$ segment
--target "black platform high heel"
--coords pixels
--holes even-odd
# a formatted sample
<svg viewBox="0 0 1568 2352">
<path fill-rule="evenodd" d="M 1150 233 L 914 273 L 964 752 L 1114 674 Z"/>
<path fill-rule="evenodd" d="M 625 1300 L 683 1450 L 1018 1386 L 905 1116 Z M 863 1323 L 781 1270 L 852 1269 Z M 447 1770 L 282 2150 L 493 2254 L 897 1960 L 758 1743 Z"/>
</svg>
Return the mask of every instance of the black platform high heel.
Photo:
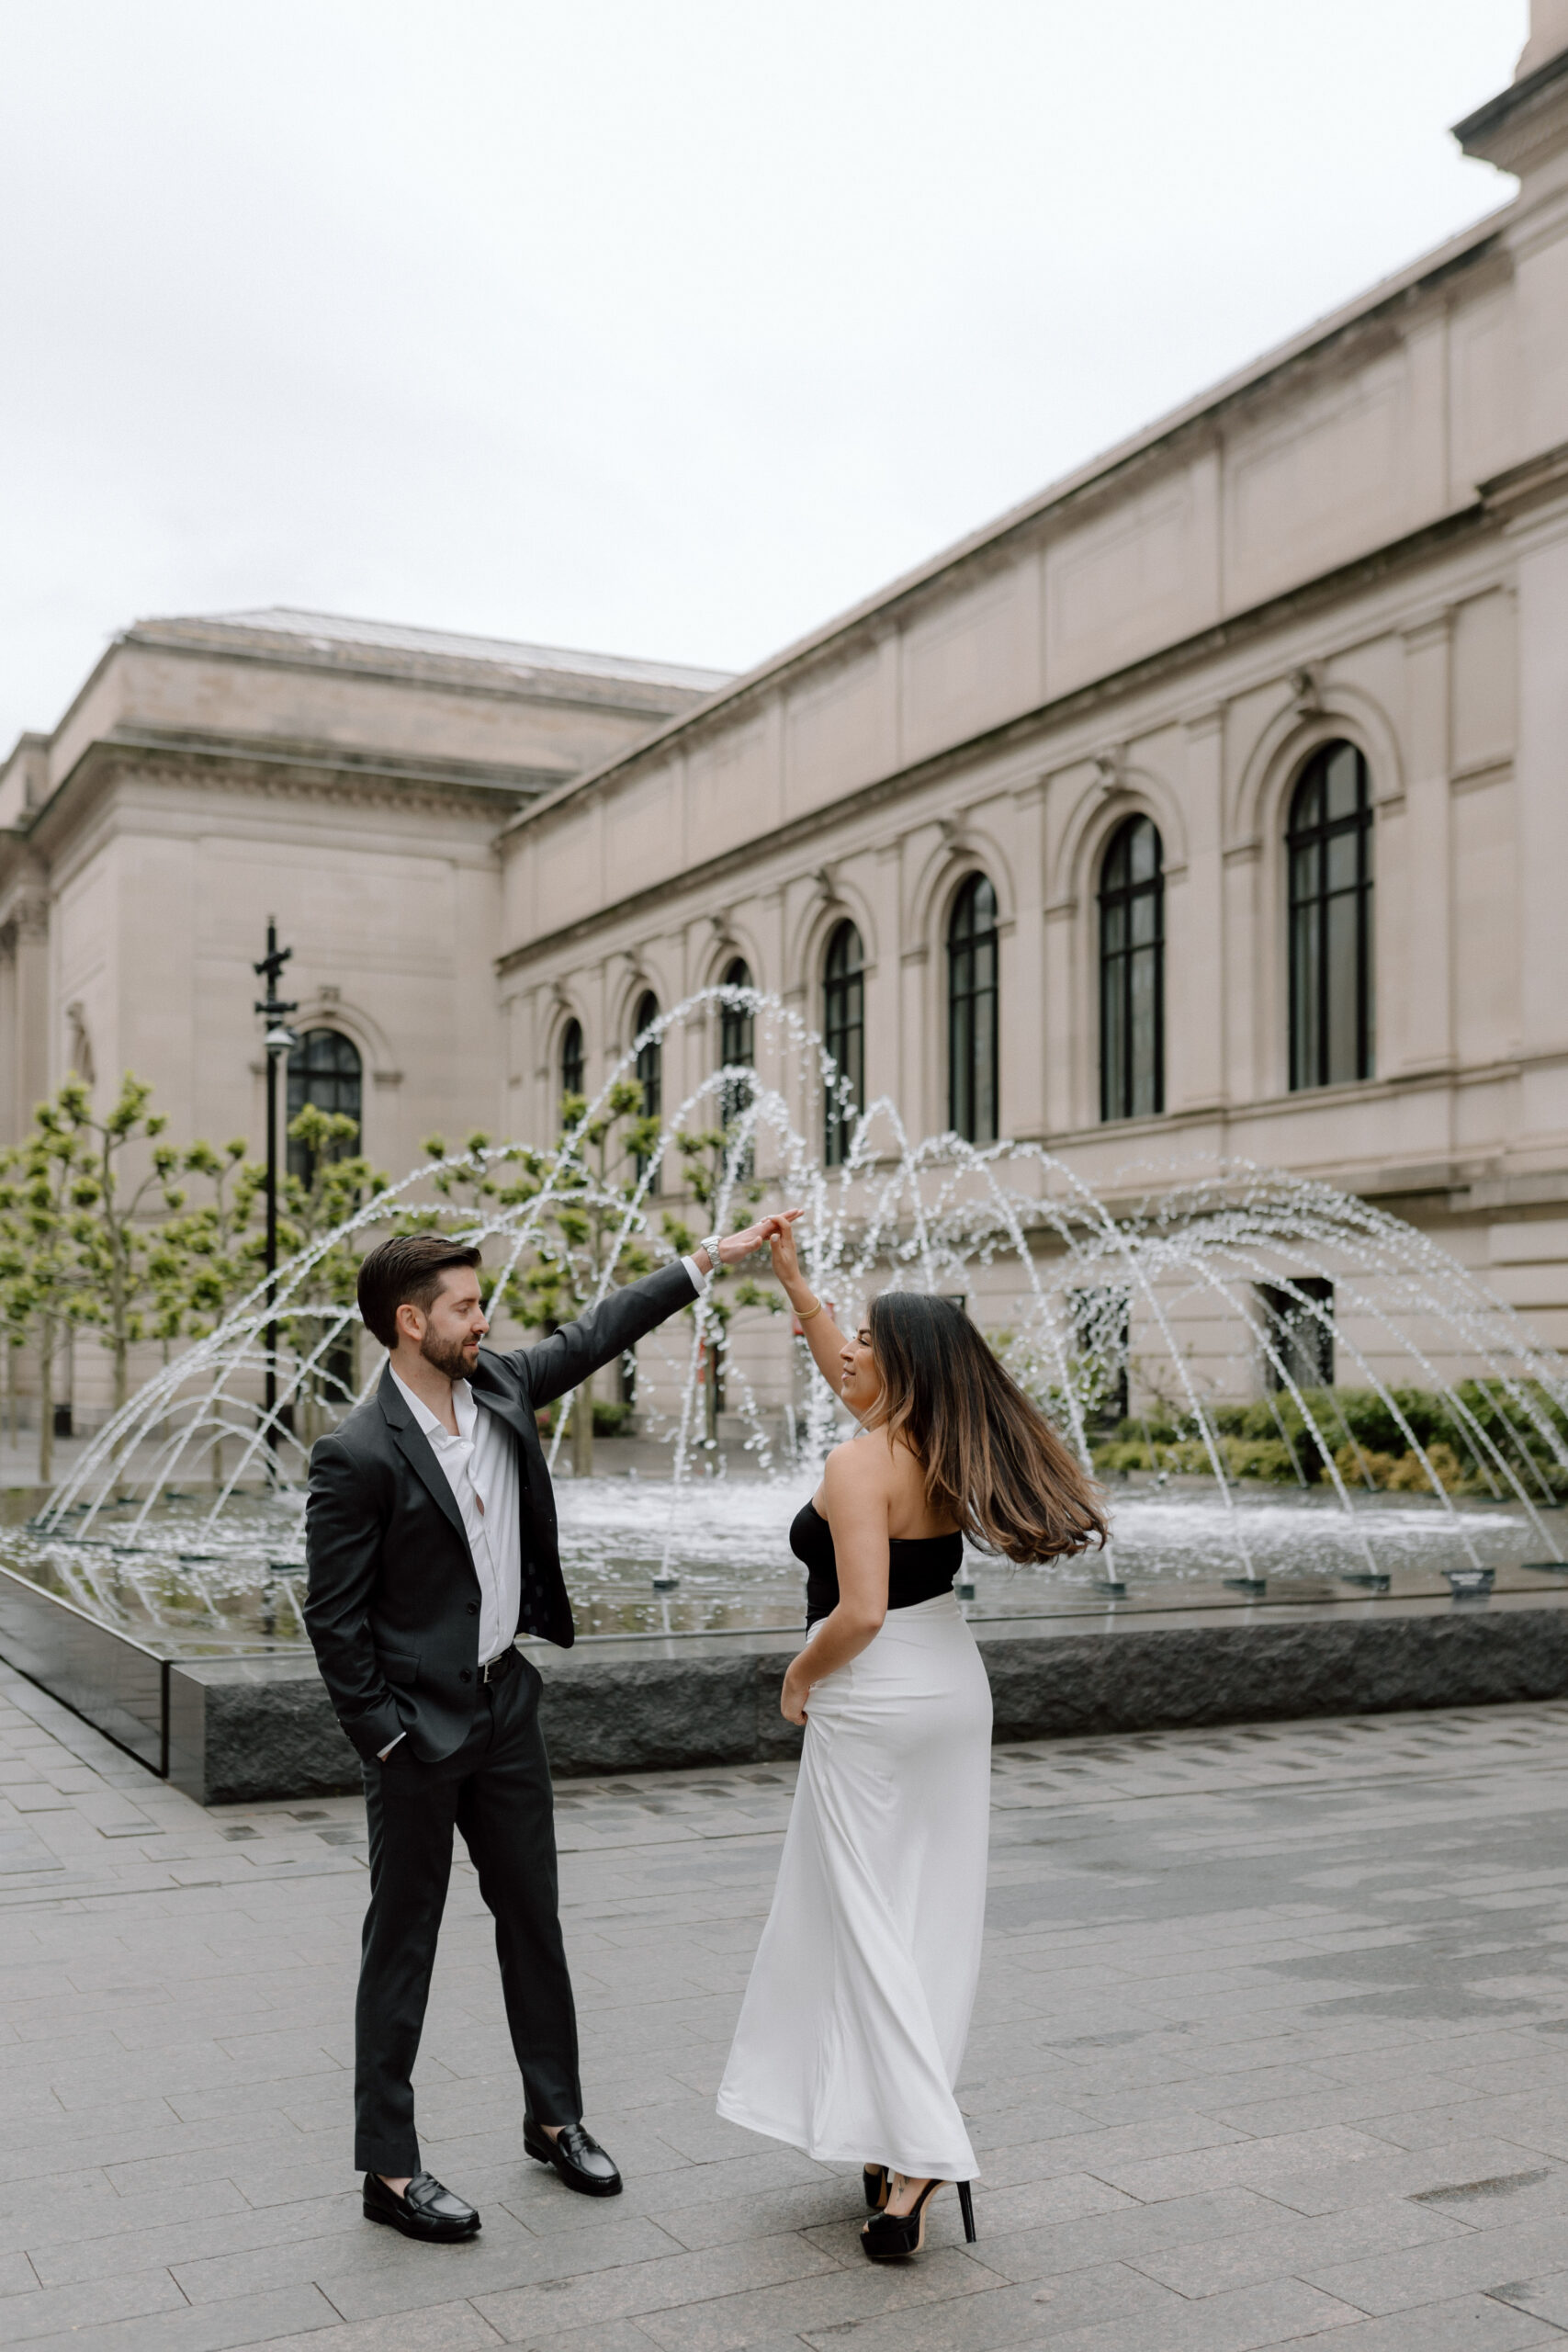
<svg viewBox="0 0 1568 2352">
<path fill-rule="evenodd" d="M 891 2176 L 887 2166 L 878 2164 L 864 2165 L 863 2172 L 863 2187 L 867 2208 L 879 2212 L 886 2205 L 889 2191 Z"/>
<path fill-rule="evenodd" d="M 863 2247 L 869 2259 L 880 2262 L 909 2258 L 923 2251 L 927 2205 L 942 2184 L 940 2179 L 928 2180 L 908 2213 L 901 2216 L 883 2210 L 863 2226 L 861 2233 Z M 976 2235 L 974 2221 L 970 2182 L 956 2183 L 967 2243 L 975 2243 Z"/>
</svg>

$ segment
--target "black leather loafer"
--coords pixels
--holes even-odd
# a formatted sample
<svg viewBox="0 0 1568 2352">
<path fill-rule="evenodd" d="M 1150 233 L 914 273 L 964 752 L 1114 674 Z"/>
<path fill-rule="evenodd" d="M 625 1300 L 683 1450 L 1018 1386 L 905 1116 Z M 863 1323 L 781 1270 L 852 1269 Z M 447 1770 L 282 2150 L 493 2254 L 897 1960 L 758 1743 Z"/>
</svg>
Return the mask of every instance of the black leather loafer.
<svg viewBox="0 0 1568 2352">
<path fill-rule="evenodd" d="M 527 2154 L 536 2160 L 551 2165 L 566 2186 L 580 2193 L 593 2196 L 613 2196 L 622 2192 L 623 2181 L 615 2163 L 579 2122 L 563 2126 L 553 2140 L 529 2119 L 525 2120 L 525 2145 Z"/>
<path fill-rule="evenodd" d="M 449 2190 L 426 2171 L 411 2177 L 405 2193 L 399 2197 L 378 2175 L 365 2175 L 362 2209 L 366 2219 L 394 2227 L 411 2238 L 429 2243 L 454 2243 L 471 2238 L 482 2226 L 477 2211 Z"/>
</svg>

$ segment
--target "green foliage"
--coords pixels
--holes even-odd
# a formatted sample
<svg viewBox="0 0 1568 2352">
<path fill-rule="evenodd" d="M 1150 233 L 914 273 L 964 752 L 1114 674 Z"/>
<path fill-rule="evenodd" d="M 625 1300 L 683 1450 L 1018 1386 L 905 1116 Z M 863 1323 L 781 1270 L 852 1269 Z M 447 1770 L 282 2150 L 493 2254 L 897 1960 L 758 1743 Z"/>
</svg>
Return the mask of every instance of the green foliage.
<svg viewBox="0 0 1568 2352">
<path fill-rule="evenodd" d="M 1300 1402 L 1286 1391 L 1243 1404 L 1217 1404 L 1206 1409 L 1229 1476 L 1317 1483 L 1331 1478 L 1330 1459 L 1346 1487 L 1431 1494 L 1434 1475 L 1446 1492 L 1512 1493 L 1510 1472 L 1533 1496 L 1568 1498 L 1568 1471 L 1556 1458 L 1548 1431 L 1568 1440 L 1568 1416 L 1538 1384 L 1511 1390 L 1503 1381 L 1465 1381 L 1453 1391 L 1455 1403 L 1439 1392 L 1396 1386 L 1388 1400 L 1375 1389 L 1341 1388 L 1303 1390 Z M 1195 1420 L 1173 1419 L 1168 1411 L 1122 1419 L 1110 1442 L 1095 1450 L 1096 1466 L 1108 1473 L 1156 1469 L 1213 1475 Z"/>
<path fill-rule="evenodd" d="M 1093 1449 L 1094 1467 L 1101 1474 L 1161 1471 L 1168 1474 L 1213 1476 L 1213 1460 L 1202 1438 L 1193 1437 L 1149 1444 L 1140 1436 L 1134 1440 L 1117 1439 Z M 1219 1435 L 1214 1442 L 1227 1479 L 1253 1478 L 1293 1485 L 1297 1480 L 1289 1450 L 1281 1441 Z"/>
<path fill-rule="evenodd" d="M 562 1097 L 564 1132 L 550 1199 L 543 1205 L 534 1250 L 513 1271 L 505 1286 L 502 1302 L 525 1327 L 552 1329 L 586 1310 L 606 1284 L 624 1284 L 652 1270 L 653 1257 L 640 1236 L 637 1205 L 643 1166 L 657 1146 L 658 1123 L 644 1115 L 642 1087 L 626 1079 L 613 1085 L 592 1119 L 583 1124 L 588 1104 L 579 1096 Z M 576 1392 L 587 1409 L 571 1408 L 572 1459 L 575 1475 L 588 1476 L 602 1405 L 592 1398 L 591 1380 Z M 536 1154 L 520 1154 L 519 1174 L 504 1198 L 525 1200 L 540 1193 L 546 1161 Z"/>
<path fill-rule="evenodd" d="M 457 1164 L 449 1167 L 434 1166 L 430 1173 L 431 1187 L 446 1200 L 478 1216 L 494 1207 L 513 1207 L 535 1196 L 539 1192 L 547 1163 L 544 1155 L 518 1144 L 492 1149 L 490 1135 L 482 1130 L 473 1130 L 457 1155 L 438 1132 L 423 1139 L 423 1148 L 434 1163 L 453 1158 Z M 482 1301 L 489 1309 L 499 1277 L 495 1269 L 481 1267 L 479 1276 Z M 406 1222 L 409 1230 L 419 1229 L 427 1220 L 417 1211 L 410 1211 Z M 516 1173 L 503 1177 L 502 1170 L 514 1168 Z"/>
<path fill-rule="evenodd" d="M 87 1087 L 71 1078 L 37 1111 L 35 1135 L 22 1149 L 39 1171 L 51 1166 L 69 1204 L 35 1262 L 35 1275 L 62 1301 L 72 1322 L 99 1327 L 112 1360 L 114 1406 L 117 1410 L 127 1401 L 129 1349 L 145 1336 L 171 1336 L 178 1321 L 173 1300 L 177 1267 L 175 1254 L 150 1214 L 159 1206 L 172 1214 L 184 1206 L 186 1195 L 177 1184 L 182 1155 L 163 1138 L 167 1118 L 150 1110 L 152 1090 L 128 1071 L 116 1102 L 101 1118 L 95 1114 Z M 141 1176 L 132 1173 L 130 1150 L 142 1144 Z"/>
<path fill-rule="evenodd" d="M 575 1148 L 561 1160 L 556 1180 L 556 1194 L 544 1212 L 538 1246 L 531 1258 L 517 1268 L 507 1289 L 505 1304 L 525 1327 L 553 1329 L 590 1306 L 605 1282 L 625 1283 L 651 1270 L 654 1260 L 626 1216 L 637 1193 L 640 1167 L 656 1143 L 658 1127 L 642 1114 L 642 1088 L 629 1080 L 614 1085 L 592 1121 L 581 1126 L 587 1105 L 579 1097 L 563 1096 L 564 1143 L 572 1138 Z M 545 1163 L 538 1155 L 525 1155 L 520 1179 L 502 1197 L 522 1200 L 537 1193 Z"/>
<path fill-rule="evenodd" d="M 164 1336 L 204 1336 L 218 1327 L 240 1298 L 256 1283 L 264 1269 L 264 1238 L 257 1223 L 265 1191 L 265 1165 L 250 1159 L 245 1138 L 231 1138 L 220 1150 L 199 1139 L 181 1158 L 182 1173 L 209 1186 L 209 1197 L 169 1221 L 159 1238 L 160 1309 Z"/>
<path fill-rule="evenodd" d="M 736 1281 L 732 1271 L 720 1268 L 709 1284 L 705 1302 L 710 1359 L 704 1388 L 706 1441 L 710 1448 L 717 1444 L 717 1418 L 723 1394 L 723 1372 L 732 1316 L 741 1306 L 762 1306 L 776 1313 L 786 1304 L 775 1286 L 764 1286 L 750 1276 Z M 727 1160 L 734 1139 L 730 1129 L 714 1128 L 680 1134 L 674 1139 L 684 1166 L 687 1190 L 705 1210 L 715 1206 L 725 1183 Z M 731 1184 L 729 1231 L 742 1231 L 752 1219 L 734 1213 L 738 1202 L 747 1210 L 761 1200 L 762 1189 L 744 1165 Z M 709 1217 L 699 1233 L 668 1212 L 662 1220 L 665 1236 L 677 1255 L 689 1255 L 714 1227 Z"/>
</svg>

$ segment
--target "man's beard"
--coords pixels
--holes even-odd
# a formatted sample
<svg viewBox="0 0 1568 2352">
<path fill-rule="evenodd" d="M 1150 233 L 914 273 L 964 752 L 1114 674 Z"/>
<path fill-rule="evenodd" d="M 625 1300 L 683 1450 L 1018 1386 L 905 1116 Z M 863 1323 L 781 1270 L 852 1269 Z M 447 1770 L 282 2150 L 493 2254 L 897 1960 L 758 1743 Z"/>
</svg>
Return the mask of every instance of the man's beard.
<svg viewBox="0 0 1568 2352">
<path fill-rule="evenodd" d="M 462 1342 L 444 1342 L 437 1339 L 428 1325 L 421 1344 L 421 1355 L 436 1369 L 452 1380 L 466 1379 L 472 1367 Z"/>
</svg>

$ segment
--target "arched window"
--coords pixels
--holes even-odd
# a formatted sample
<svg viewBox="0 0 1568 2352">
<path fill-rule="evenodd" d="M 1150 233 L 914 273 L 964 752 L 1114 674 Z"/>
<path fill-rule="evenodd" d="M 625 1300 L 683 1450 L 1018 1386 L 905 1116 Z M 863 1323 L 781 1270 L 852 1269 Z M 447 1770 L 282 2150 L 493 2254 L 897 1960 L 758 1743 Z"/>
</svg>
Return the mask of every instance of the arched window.
<svg viewBox="0 0 1568 2352">
<path fill-rule="evenodd" d="M 1325 745 L 1310 761 L 1293 793 L 1288 831 L 1291 1035 L 1290 1081 L 1292 1091 L 1353 1081 L 1373 1075 L 1374 1029 L 1372 811 L 1368 764 L 1356 746 L 1342 741 Z"/>
<path fill-rule="evenodd" d="M 1164 1109 L 1163 867 L 1160 834 L 1147 817 L 1129 819 L 1113 836 L 1102 862 L 1100 892 L 1100 1116 L 1107 1121 L 1156 1114 Z"/>
<path fill-rule="evenodd" d="M 661 1117 L 662 1077 L 662 1048 L 660 1037 L 643 1035 L 659 1018 L 659 1001 L 652 991 L 646 991 L 638 998 L 634 1015 L 634 1038 L 643 1038 L 636 1055 L 636 1078 L 641 1089 L 643 1115 L 656 1119 Z M 655 1193 L 660 1188 L 657 1170 L 649 1190 Z"/>
<path fill-rule="evenodd" d="M 838 1084 L 829 1095 L 825 1106 L 824 1163 L 828 1166 L 843 1165 L 849 1155 L 853 1127 L 864 1100 L 863 951 L 861 936 L 853 921 L 844 920 L 831 933 L 824 963 L 823 1001 L 823 1036 L 825 1047 L 837 1068 Z"/>
<path fill-rule="evenodd" d="M 719 1044 L 721 1064 L 728 1068 L 750 1067 L 754 1061 L 754 1017 L 750 1006 L 720 1001 Z M 751 1085 L 742 1078 L 727 1080 L 722 1091 L 721 1122 L 726 1127 L 748 1107 L 751 1098 Z M 738 956 L 729 963 L 723 973 L 721 985 L 728 989 L 751 989 L 753 983 L 750 968 L 744 959 Z"/>
<path fill-rule="evenodd" d="M 560 1093 L 564 1096 L 582 1097 L 584 1089 L 585 1061 L 583 1034 L 581 1023 L 574 1017 L 567 1021 L 562 1033 L 559 1050 Z"/>
<path fill-rule="evenodd" d="M 953 905 L 948 933 L 949 1077 L 950 1080 L 949 1125 L 960 1136 L 976 1144 L 990 1143 L 998 1136 L 998 953 L 997 902 L 993 888 L 984 874 L 973 874 L 964 884 Z"/>
<path fill-rule="evenodd" d="M 335 1030 L 318 1028 L 303 1033 L 289 1052 L 287 1069 L 287 1120 L 289 1125 L 307 1104 L 355 1120 L 356 1132 L 355 1143 L 336 1148 L 333 1158 L 356 1148 L 362 1113 L 362 1058 L 351 1039 Z M 288 1171 L 309 1185 L 314 1171 L 314 1155 L 301 1143 L 290 1139 L 288 1148 Z"/>
</svg>

